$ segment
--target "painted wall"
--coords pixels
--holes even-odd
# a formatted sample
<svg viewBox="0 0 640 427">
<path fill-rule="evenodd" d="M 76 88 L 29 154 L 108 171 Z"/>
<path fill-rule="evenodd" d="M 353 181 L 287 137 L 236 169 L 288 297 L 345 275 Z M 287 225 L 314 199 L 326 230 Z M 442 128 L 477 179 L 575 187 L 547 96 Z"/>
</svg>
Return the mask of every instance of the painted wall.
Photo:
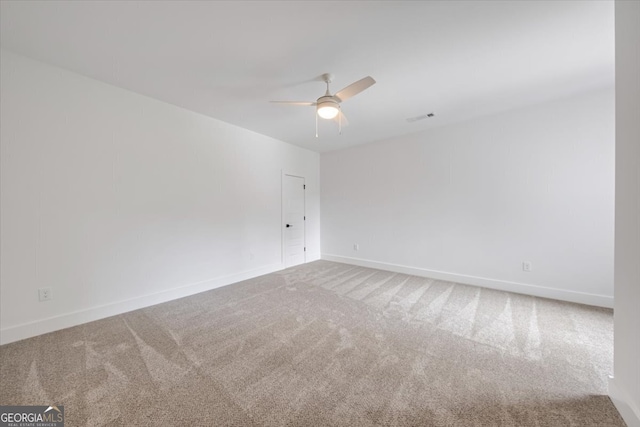
<svg viewBox="0 0 640 427">
<path fill-rule="evenodd" d="M 281 170 L 305 175 L 307 185 L 307 259 L 319 258 L 319 154 L 198 114 L 13 54 L 5 49 L 1 53 L 1 221 L 0 340 L 6 342 L 202 291 L 281 268 Z M 39 303 L 37 288 L 52 287 L 53 300 Z"/>
<path fill-rule="evenodd" d="M 614 378 L 610 383 L 610 395 L 630 427 L 640 427 L 640 1 L 615 1 L 616 35 L 616 170 L 615 243 Z"/>
<path fill-rule="evenodd" d="M 606 88 L 578 96 L 373 144 L 321 154 L 322 253 L 323 258 L 519 292 L 606 306 L 613 305 L 614 159 L 614 88 Z M 523 260 L 532 263 L 532 272 L 523 272 Z"/>
</svg>

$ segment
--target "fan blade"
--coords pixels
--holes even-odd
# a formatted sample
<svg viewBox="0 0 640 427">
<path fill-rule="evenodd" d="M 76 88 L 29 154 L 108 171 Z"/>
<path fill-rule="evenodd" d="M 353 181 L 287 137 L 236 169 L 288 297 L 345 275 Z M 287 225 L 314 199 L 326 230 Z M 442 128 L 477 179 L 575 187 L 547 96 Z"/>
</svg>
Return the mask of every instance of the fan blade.
<svg viewBox="0 0 640 427">
<path fill-rule="evenodd" d="M 338 99 L 339 102 L 342 102 L 354 96 L 363 91 L 371 86 L 377 82 L 375 81 L 372 77 L 368 76 L 346 87 L 340 91 L 333 96 Z"/>
<path fill-rule="evenodd" d="M 307 102 L 287 101 L 270 101 L 271 103 L 284 104 L 289 105 L 308 106 L 315 106 L 316 104 L 316 102 Z"/>
<path fill-rule="evenodd" d="M 341 110 L 337 116 L 333 119 L 336 122 L 341 123 L 341 127 L 345 127 L 349 125 L 349 123 L 345 115 Z"/>
</svg>

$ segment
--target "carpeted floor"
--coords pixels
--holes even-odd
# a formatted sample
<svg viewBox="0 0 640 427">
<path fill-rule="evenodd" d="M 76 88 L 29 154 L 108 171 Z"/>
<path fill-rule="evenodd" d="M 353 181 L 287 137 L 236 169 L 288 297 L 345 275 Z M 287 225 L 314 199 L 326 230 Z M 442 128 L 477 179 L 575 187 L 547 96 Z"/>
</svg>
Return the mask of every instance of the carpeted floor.
<svg viewBox="0 0 640 427">
<path fill-rule="evenodd" d="M 612 371 L 612 311 L 324 261 L 319 261 L 200 294 L 0 347 L 0 404 L 42 405 L 57 403 L 65 405 L 66 425 L 261 426 L 372 426 L 625 426 L 606 394 L 606 378 Z"/>
</svg>

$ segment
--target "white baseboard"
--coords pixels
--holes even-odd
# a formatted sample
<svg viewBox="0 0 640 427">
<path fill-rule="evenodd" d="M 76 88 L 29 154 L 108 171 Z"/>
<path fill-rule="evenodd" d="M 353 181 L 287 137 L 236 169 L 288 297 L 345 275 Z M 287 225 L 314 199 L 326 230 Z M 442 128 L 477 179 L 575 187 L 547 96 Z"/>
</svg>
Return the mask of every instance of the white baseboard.
<svg viewBox="0 0 640 427">
<path fill-rule="evenodd" d="M 626 423 L 628 427 L 640 427 L 640 408 L 637 407 L 627 393 L 620 388 L 613 377 L 609 377 L 609 396 Z"/>
<path fill-rule="evenodd" d="M 321 258 L 321 254 L 319 253 L 308 253 L 306 256 L 305 262 L 311 262 L 322 259 Z"/>
<path fill-rule="evenodd" d="M 48 318 L 0 329 L 0 345 L 63 329 L 161 303 L 177 299 L 245 280 L 284 269 L 283 265 L 279 263 L 252 270 L 188 285 L 156 293 L 64 314 Z M 362 259 L 326 254 L 313 253 L 307 255 L 306 263 L 321 259 L 415 275 L 502 290 L 605 307 L 613 307 L 613 297 L 588 294 L 472 276 L 463 275 Z"/>
<path fill-rule="evenodd" d="M 480 277 L 426 269 L 370 260 L 327 254 L 322 254 L 322 259 L 337 262 L 413 275 L 494 289 L 547 298 L 572 302 L 602 307 L 613 308 L 613 297 L 602 295 L 592 294 L 534 285 Z"/>
<path fill-rule="evenodd" d="M 282 263 L 278 263 L 252 270 L 195 283 L 147 295 L 63 314 L 48 318 L 0 329 L 0 345 L 5 344 L 78 325 L 169 301 L 185 297 L 270 273 L 284 269 Z"/>
</svg>

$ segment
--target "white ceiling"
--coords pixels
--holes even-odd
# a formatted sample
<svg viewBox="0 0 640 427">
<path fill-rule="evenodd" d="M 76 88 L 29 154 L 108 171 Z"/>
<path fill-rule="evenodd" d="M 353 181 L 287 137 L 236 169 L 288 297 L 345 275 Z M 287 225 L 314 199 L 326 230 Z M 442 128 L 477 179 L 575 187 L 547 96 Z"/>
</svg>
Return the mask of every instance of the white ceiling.
<svg viewBox="0 0 640 427">
<path fill-rule="evenodd" d="M 0 41 L 4 48 L 294 144 L 321 152 L 414 132 L 609 85 L 614 83 L 614 18 L 612 1 L 341 1 L 171 2 L 133 1 L 1 1 Z M 338 137 L 336 123 L 321 122 L 320 137 L 315 139 L 315 109 L 271 104 L 270 100 L 315 101 L 326 89 L 318 77 L 325 72 L 335 73 L 333 92 L 369 74 L 378 83 L 342 105 L 351 125 Z M 436 117 L 408 124 L 407 118 L 434 112 Z"/>
</svg>

